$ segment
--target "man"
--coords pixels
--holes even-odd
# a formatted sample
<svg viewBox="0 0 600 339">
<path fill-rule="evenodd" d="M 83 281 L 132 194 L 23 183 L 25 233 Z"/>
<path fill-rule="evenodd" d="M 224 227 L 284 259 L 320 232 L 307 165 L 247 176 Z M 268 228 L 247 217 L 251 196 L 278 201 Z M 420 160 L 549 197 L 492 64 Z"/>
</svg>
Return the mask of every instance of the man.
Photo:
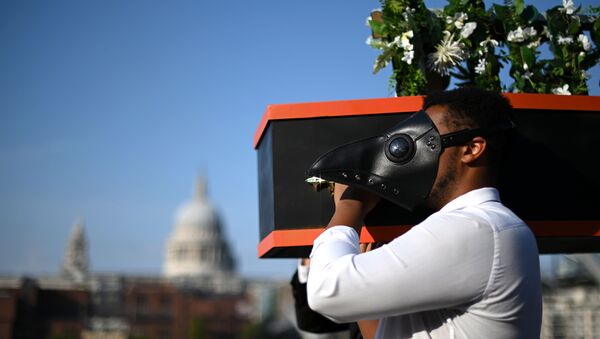
<svg viewBox="0 0 600 339">
<path fill-rule="evenodd" d="M 377 180 L 386 181 L 385 175 L 372 175 L 365 184 L 364 172 L 357 171 L 355 177 L 360 184 L 347 186 L 336 184 L 334 214 L 326 230 L 314 241 L 307 287 L 309 304 L 312 309 L 338 322 L 346 322 L 364 319 L 380 319 L 375 333 L 363 333 L 364 337 L 389 338 L 539 338 L 541 322 L 541 287 L 537 246 L 534 237 L 526 224 L 501 203 L 498 191 L 494 187 L 503 145 L 503 130 L 510 119 L 511 107 L 507 100 L 499 94 L 472 88 L 464 88 L 451 91 L 431 94 L 424 100 L 424 112 L 419 113 L 397 131 L 386 134 L 380 143 L 385 142 L 387 159 L 372 160 L 376 166 L 387 166 L 381 173 L 394 174 L 388 170 L 409 172 L 414 169 L 415 183 L 406 180 L 406 194 L 400 186 L 391 193 L 388 185 L 377 185 Z M 396 199 L 400 205 L 410 207 L 417 203 L 414 199 L 402 200 L 404 196 L 412 195 L 416 197 L 427 187 L 425 204 L 437 211 L 408 232 L 378 249 L 359 254 L 358 234 L 365 216 L 378 203 L 378 197 L 356 186 Z M 433 126 L 423 134 L 398 146 L 389 140 L 393 135 L 408 135 L 428 124 Z M 421 175 L 423 159 L 437 160 L 431 185 L 426 183 L 427 175 Z M 345 149 L 368 149 L 379 142 L 374 139 Z M 369 155 L 361 154 L 359 159 L 371 159 Z M 434 159 L 425 152 L 439 154 Z M 385 165 L 387 160 L 395 160 L 395 164 Z"/>
</svg>

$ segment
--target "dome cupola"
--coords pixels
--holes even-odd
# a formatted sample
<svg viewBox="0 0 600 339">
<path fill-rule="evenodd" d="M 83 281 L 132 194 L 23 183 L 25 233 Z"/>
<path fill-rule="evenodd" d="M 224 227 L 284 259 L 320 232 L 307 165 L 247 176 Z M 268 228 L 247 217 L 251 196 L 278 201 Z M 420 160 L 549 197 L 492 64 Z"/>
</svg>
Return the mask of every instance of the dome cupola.
<svg viewBox="0 0 600 339">
<path fill-rule="evenodd" d="M 228 244 L 223 234 L 221 222 L 218 213 L 208 199 L 205 179 L 200 177 L 197 182 L 194 198 L 180 206 L 175 214 L 173 232 L 167 243 L 165 264 L 163 270 L 166 277 L 192 277 L 209 276 L 234 270 L 234 261 Z"/>
</svg>

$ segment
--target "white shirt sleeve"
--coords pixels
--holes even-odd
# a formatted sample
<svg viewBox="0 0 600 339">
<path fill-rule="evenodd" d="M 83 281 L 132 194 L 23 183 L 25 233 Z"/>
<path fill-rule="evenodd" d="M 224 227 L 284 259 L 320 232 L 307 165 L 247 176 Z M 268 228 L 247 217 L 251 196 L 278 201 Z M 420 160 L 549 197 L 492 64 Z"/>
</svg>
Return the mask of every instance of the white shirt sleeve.
<svg viewBox="0 0 600 339">
<path fill-rule="evenodd" d="M 364 319 L 371 319 L 460 305 L 481 297 L 487 287 L 493 260 L 493 232 L 488 225 L 459 215 L 435 214 L 388 244 L 369 252 L 359 254 L 359 235 L 350 227 L 338 226 L 327 229 L 315 240 L 311 257 L 311 265 L 307 288 L 309 305 L 314 310 L 338 322 L 346 322 Z"/>
</svg>

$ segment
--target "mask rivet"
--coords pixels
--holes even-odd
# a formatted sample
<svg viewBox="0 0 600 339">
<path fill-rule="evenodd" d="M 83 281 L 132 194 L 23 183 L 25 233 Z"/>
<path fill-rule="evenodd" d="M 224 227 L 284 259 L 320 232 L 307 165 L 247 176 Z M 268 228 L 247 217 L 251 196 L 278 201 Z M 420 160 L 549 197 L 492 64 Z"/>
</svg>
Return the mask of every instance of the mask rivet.
<svg viewBox="0 0 600 339">
<path fill-rule="evenodd" d="M 348 176 L 348 174 L 344 172 L 343 171 L 342 176 L 345 178 L 349 177 Z"/>
<path fill-rule="evenodd" d="M 357 174 L 354 176 L 356 180 L 360 180 L 360 175 Z"/>
<path fill-rule="evenodd" d="M 386 185 L 384 184 L 382 184 L 380 185 L 381 189 L 385 190 L 386 189 Z"/>
<path fill-rule="evenodd" d="M 434 144 L 430 146 L 432 150 L 436 148 L 436 145 Z"/>
<path fill-rule="evenodd" d="M 430 142 L 431 141 L 432 141 L 436 138 L 433 136 L 431 136 L 428 138 Z"/>
<path fill-rule="evenodd" d="M 375 184 L 374 183 L 374 181 L 371 177 L 369 180 L 368 178 L 368 183 L 371 185 Z"/>
<path fill-rule="evenodd" d="M 398 189 L 394 189 L 393 192 L 394 195 L 398 195 L 399 194 L 399 190 Z"/>
</svg>

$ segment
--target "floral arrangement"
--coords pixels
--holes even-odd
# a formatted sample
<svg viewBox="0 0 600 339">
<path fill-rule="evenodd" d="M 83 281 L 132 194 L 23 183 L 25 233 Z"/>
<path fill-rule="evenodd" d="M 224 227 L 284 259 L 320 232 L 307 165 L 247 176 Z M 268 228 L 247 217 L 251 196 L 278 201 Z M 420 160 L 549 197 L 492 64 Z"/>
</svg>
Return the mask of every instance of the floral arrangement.
<svg viewBox="0 0 600 339">
<path fill-rule="evenodd" d="M 589 77 L 587 70 L 597 64 L 600 59 L 600 6 L 584 9 L 575 6 L 573 0 L 563 0 L 561 4 L 541 14 L 533 5 L 525 5 L 523 0 L 505 1 L 502 5 L 494 4 L 487 10 L 482 0 L 449 0 L 446 6 L 439 10 L 428 9 L 422 0 L 380 0 L 382 8 L 373 11 L 367 19 L 367 24 L 373 31 L 366 44 L 381 51 L 374 64 L 373 72 L 376 73 L 391 63 L 393 69 L 390 82 L 397 96 L 426 94 L 430 90 L 445 89 L 453 76 L 459 86 L 474 85 L 485 89 L 533 93 L 549 93 L 565 95 L 588 93 L 586 81 Z M 510 85 L 502 84 L 499 76 L 501 68 L 507 67 L 513 81 Z M 549 49 L 552 59 L 541 59 L 543 48 Z"/>
</svg>

